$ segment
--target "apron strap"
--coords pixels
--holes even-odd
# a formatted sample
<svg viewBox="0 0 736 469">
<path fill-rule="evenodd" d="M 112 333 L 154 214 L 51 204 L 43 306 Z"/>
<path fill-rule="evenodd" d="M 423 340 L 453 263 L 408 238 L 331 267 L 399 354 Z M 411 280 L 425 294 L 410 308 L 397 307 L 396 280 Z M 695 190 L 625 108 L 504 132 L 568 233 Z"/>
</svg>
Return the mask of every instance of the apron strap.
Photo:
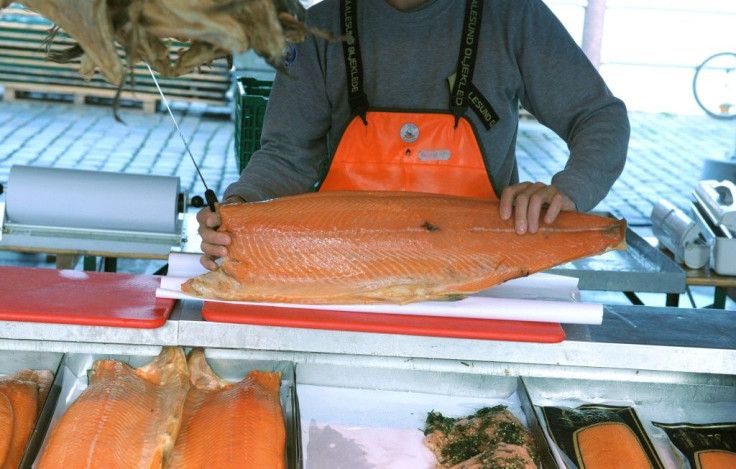
<svg viewBox="0 0 736 469">
<path fill-rule="evenodd" d="M 451 92 L 450 109 L 455 118 L 456 129 L 459 121 L 470 106 L 488 131 L 500 118 L 487 100 L 472 83 L 481 26 L 483 0 L 466 0 L 463 33 L 454 84 Z M 363 65 L 359 46 L 357 22 L 357 0 L 343 0 L 340 4 L 342 34 L 350 38 L 343 42 L 343 54 L 346 67 L 348 100 L 352 116 L 360 116 L 364 124 L 367 125 L 366 114 L 369 108 L 369 103 L 363 87 Z"/>
<path fill-rule="evenodd" d="M 342 0 L 340 10 L 342 20 L 342 35 L 350 37 L 343 42 L 343 53 L 346 66 L 348 95 L 349 105 L 353 116 L 359 115 L 366 126 L 367 124 L 366 113 L 369 107 L 367 96 L 364 91 L 363 82 L 363 67 L 358 39 L 357 18 L 356 12 L 357 6 L 357 0 Z"/>
<path fill-rule="evenodd" d="M 472 82 L 475 65 L 480 34 L 483 3 L 483 0 L 466 0 L 466 4 L 461 45 L 458 57 L 458 64 L 454 82 L 451 92 L 450 109 L 455 118 L 455 127 L 457 127 L 459 120 L 465 113 L 470 105 L 488 131 L 500 119 L 488 101 L 477 89 Z"/>
</svg>

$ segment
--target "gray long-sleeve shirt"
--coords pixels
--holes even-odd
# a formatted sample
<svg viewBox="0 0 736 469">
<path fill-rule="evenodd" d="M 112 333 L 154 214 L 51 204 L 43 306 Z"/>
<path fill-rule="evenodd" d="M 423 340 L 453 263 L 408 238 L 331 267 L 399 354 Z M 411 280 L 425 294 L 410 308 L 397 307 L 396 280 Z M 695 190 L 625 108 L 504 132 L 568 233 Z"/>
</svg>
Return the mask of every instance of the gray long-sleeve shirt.
<svg viewBox="0 0 736 469">
<path fill-rule="evenodd" d="M 603 199 L 624 168 L 629 136 L 629 124 L 625 104 L 610 93 L 603 80 L 562 25 L 541 0 L 484 0 L 481 31 L 473 84 L 484 95 L 501 119 L 487 131 L 470 108 L 465 115 L 474 126 L 497 192 L 519 180 L 515 152 L 520 104 L 567 142 L 570 152 L 568 163 L 553 178 L 551 183 L 571 197 L 579 211 L 588 211 Z M 285 73 L 277 73 L 269 100 L 262 133 L 262 148 L 254 153 L 239 180 L 228 187 L 224 196 L 238 195 L 250 201 L 308 192 L 314 187 L 327 154 L 333 154 L 350 118 L 342 44 L 310 36 L 295 47 L 296 57 Z M 461 40 L 465 3 L 454 0 L 429 0 L 412 11 L 398 11 L 383 0 L 361 0 L 357 9 L 357 26 L 363 63 L 365 91 L 372 109 L 449 111 L 450 91 L 447 78 L 456 71 Z M 308 22 L 312 26 L 339 34 L 341 25 L 338 0 L 326 0 L 309 9 Z"/>
</svg>

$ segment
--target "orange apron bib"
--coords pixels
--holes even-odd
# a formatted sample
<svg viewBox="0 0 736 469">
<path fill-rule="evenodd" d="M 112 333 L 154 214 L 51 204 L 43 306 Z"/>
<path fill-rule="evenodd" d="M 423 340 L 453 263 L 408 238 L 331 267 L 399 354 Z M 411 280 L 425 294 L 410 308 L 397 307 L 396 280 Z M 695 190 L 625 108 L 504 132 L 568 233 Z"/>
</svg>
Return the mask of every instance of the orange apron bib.
<svg viewBox="0 0 736 469">
<path fill-rule="evenodd" d="M 488 175 L 482 155 L 470 123 L 464 117 L 454 127 L 454 116 L 450 114 L 427 114 L 369 111 L 366 115 L 368 126 L 357 115 L 350 123 L 341 140 L 320 190 L 373 190 L 425 192 L 472 197 L 496 198 Z"/>
<path fill-rule="evenodd" d="M 465 29 L 455 82 L 452 90 L 451 113 L 426 113 L 368 110 L 368 102 L 362 86 L 362 65 L 360 57 L 354 1 L 344 0 L 342 4 L 343 34 L 353 38 L 343 43 L 348 79 L 348 89 L 350 105 L 354 117 L 344 132 L 319 190 L 365 190 L 410 191 L 497 199 L 496 194 L 472 125 L 462 114 L 468 109 L 468 95 L 480 96 L 485 117 L 491 116 L 490 122 L 484 122 L 488 130 L 498 120 L 497 115 L 471 83 L 475 52 L 475 41 L 480 29 L 479 17 L 482 1 L 468 0 L 466 8 Z"/>
</svg>

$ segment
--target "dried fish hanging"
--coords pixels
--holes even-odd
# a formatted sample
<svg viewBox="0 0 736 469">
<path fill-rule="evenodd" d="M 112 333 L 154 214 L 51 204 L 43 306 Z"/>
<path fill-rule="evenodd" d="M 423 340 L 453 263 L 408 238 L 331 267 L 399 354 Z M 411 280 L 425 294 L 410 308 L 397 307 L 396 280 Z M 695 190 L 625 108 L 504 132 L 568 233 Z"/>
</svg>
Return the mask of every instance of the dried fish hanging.
<svg viewBox="0 0 736 469">
<path fill-rule="evenodd" d="M 80 74 L 89 78 L 97 71 L 108 82 L 118 87 L 118 96 L 124 85 L 127 72 L 132 74 L 133 65 L 144 60 L 163 77 L 176 77 L 184 75 L 219 58 L 231 58 L 231 53 L 241 53 L 251 49 L 278 68 L 283 60 L 282 53 L 287 42 L 301 42 L 307 33 L 333 39 L 332 35 L 306 27 L 304 21 L 305 11 L 298 0 L 0 0 L 0 9 L 17 2 L 56 24 L 51 33 L 51 37 L 60 29 L 78 43 L 63 52 L 49 52 L 49 60 L 64 62 L 79 58 L 81 62 Z M 174 61 L 171 44 L 175 42 L 186 45 L 178 49 Z M 119 56 L 117 45 L 121 46 L 125 54 L 124 59 Z"/>
</svg>

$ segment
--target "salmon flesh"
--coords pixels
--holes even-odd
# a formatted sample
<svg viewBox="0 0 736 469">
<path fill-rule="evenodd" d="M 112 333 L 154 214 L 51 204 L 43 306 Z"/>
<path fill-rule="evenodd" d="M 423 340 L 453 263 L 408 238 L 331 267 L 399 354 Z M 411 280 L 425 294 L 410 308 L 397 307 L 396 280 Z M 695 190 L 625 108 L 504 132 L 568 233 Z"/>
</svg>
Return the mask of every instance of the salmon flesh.
<svg viewBox="0 0 736 469">
<path fill-rule="evenodd" d="M 23 457 L 37 419 L 50 388 L 53 380 L 53 373 L 47 370 L 35 370 L 25 369 L 0 378 L 0 469 L 14 469 L 18 467 Z"/>
<path fill-rule="evenodd" d="M 70 406 L 52 429 L 38 465 L 39 469 L 58 468 L 117 468 L 124 469 L 161 467 L 171 452 L 180 428 L 184 402 L 189 386 L 186 358 L 180 347 L 164 347 L 160 355 L 147 365 L 134 369 L 125 363 L 114 360 L 98 360 L 92 367 L 88 386 Z"/>
<path fill-rule="evenodd" d="M 182 469 L 207 468 L 211 469 L 248 468 L 262 468 L 277 469 L 285 467 L 285 451 L 286 433 L 279 392 L 281 376 L 278 372 L 251 371 L 245 378 L 238 382 L 230 382 L 217 376 L 207 363 L 203 349 L 195 348 L 190 352 L 189 363 L 191 385 L 185 405 L 182 428 L 167 469 Z"/>
<path fill-rule="evenodd" d="M 12 404 L 5 394 L 0 392 L 0 468 L 3 467 L 10 449 L 11 441 L 13 435 L 12 431 L 13 423 L 13 413 Z"/>
<path fill-rule="evenodd" d="M 493 407 L 486 407 L 467 417 L 453 418 L 445 417 L 440 413 L 432 411 L 427 415 L 424 444 L 436 455 L 438 463 L 435 469 L 474 469 L 486 468 L 535 469 L 541 467 L 535 442 L 531 433 L 504 405 Z"/>
<path fill-rule="evenodd" d="M 333 191 L 290 196 L 262 202 L 220 205 L 221 230 L 233 239 L 220 268 L 190 280 L 181 287 L 184 292 L 204 298 L 243 301 L 315 304 L 404 303 L 428 300 L 456 299 L 510 280 L 581 258 L 601 253 L 624 244 L 626 221 L 587 214 L 561 212 L 553 224 L 542 224 L 536 234 L 515 234 L 513 220 L 501 220 L 497 201 L 441 195 L 405 192 Z"/>
</svg>

